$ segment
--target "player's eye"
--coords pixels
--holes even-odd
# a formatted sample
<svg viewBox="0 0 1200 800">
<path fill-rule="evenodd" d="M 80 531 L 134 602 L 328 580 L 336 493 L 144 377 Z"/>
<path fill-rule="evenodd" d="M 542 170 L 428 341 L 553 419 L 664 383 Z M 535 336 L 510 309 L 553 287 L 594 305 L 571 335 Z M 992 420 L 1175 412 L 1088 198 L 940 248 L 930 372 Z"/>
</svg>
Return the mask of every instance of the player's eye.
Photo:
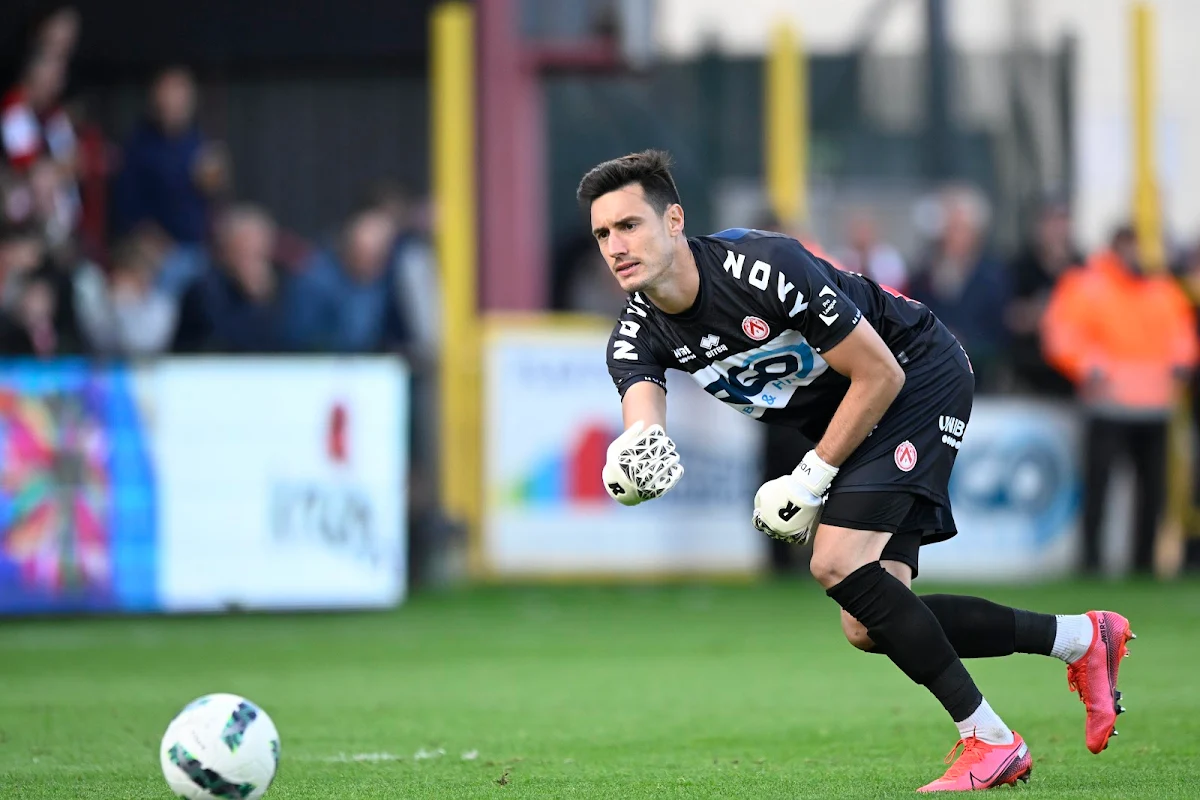
<svg viewBox="0 0 1200 800">
<path fill-rule="evenodd" d="M 626 222 L 622 224 L 623 230 L 628 231 L 632 231 L 636 226 L 636 222 Z"/>
</svg>

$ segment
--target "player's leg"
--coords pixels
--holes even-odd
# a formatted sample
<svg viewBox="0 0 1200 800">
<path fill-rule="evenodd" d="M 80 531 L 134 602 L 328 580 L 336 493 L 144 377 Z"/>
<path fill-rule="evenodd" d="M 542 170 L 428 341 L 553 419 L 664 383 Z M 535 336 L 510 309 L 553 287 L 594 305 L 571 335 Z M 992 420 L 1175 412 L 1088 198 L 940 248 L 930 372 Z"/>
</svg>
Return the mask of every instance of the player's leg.
<svg viewBox="0 0 1200 800">
<path fill-rule="evenodd" d="M 926 687 L 946 709 L 959 730 L 964 751 L 945 776 L 924 788 L 929 791 L 982 788 L 1027 778 L 1033 763 L 1023 740 L 1008 727 L 985 700 L 932 613 L 904 583 L 886 571 L 878 560 L 891 533 L 832 526 L 824 522 L 818 527 L 810 569 L 829 596 L 864 626 L 872 640 L 882 644 L 889 658 L 914 682 Z"/>
<path fill-rule="evenodd" d="M 847 640 L 856 648 L 865 652 L 882 653 L 881 649 L 870 637 L 865 626 L 851 615 L 843 607 L 840 611 L 842 630 Z M 912 568 L 907 564 L 881 557 L 880 565 L 889 573 L 907 587 L 911 587 L 912 579 Z"/>
<path fill-rule="evenodd" d="M 963 751 L 944 776 L 922 791 L 985 788 L 1026 778 L 1033 766 L 1027 747 L 986 702 L 931 610 L 899 579 L 878 562 L 891 536 L 901 530 L 919 495 L 945 501 L 954 457 L 971 412 L 974 379 L 964 352 L 959 352 L 907 369 L 905 386 L 867 440 L 846 460 L 828 494 L 814 543 L 811 570 L 831 598 L 866 629 L 868 637 L 914 682 L 926 687 L 941 703 L 958 727 Z"/>
<path fill-rule="evenodd" d="M 1094 611 L 1073 615 L 1051 615 L 1003 606 L 981 598 L 943 594 L 920 596 L 923 603 L 934 613 L 959 657 L 996 657 L 1018 652 L 1050 655 L 1067 663 L 1069 685 L 1086 707 L 1085 740 L 1089 750 L 1097 754 L 1106 748 L 1110 737 L 1115 734 L 1116 717 L 1124 711 L 1120 704 L 1121 694 L 1117 688 L 1120 668 L 1133 634 L 1125 617 L 1110 611 Z M 911 530 L 892 536 L 880 555 L 884 569 L 908 586 L 917 575 L 921 536 Z M 867 652 L 884 653 L 884 649 L 871 638 L 864 626 L 843 609 L 841 613 L 843 631 L 852 645 Z M 872 509 L 871 495 L 860 495 L 860 506 Z M 844 501 L 832 502 L 833 514 L 843 514 Z M 940 516 L 948 524 L 953 518 L 946 508 Z"/>
<path fill-rule="evenodd" d="M 1016 652 L 1058 657 L 1067 663 L 1077 660 L 1086 652 L 1091 642 L 1092 622 L 1086 615 L 1062 615 L 1044 614 L 1001 605 L 978 597 L 941 594 L 918 595 L 935 615 L 960 659 L 1008 656 Z M 910 587 L 917 574 L 921 534 L 918 530 L 909 529 L 892 536 L 881 555 L 881 562 L 886 570 Z M 856 647 L 868 652 L 881 652 L 859 623 L 843 611 L 842 625 L 848 640 Z M 905 524 L 932 511 L 922 500 L 916 500 L 916 507 Z M 942 509 L 941 515 L 950 520 L 949 509 Z"/>
</svg>

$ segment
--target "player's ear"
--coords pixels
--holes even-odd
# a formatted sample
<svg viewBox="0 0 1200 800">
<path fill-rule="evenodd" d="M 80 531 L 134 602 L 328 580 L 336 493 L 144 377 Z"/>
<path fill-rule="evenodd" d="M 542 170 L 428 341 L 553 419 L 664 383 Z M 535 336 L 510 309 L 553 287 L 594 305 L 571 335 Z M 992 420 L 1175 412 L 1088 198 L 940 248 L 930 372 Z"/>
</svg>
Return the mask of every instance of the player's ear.
<svg viewBox="0 0 1200 800">
<path fill-rule="evenodd" d="M 680 204 L 676 203 L 668 206 L 665 214 L 668 230 L 673 235 L 677 235 L 682 232 L 684 225 L 684 211 Z"/>
</svg>

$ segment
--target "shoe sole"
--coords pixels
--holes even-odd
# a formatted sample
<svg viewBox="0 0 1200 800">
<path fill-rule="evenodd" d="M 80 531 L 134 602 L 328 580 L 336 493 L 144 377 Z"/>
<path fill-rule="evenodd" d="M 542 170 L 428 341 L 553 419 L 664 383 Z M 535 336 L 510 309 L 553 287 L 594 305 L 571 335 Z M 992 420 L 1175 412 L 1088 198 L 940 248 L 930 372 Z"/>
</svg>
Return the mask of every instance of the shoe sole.
<svg viewBox="0 0 1200 800">
<path fill-rule="evenodd" d="M 1009 769 L 993 782 L 986 786 L 979 785 L 972 788 L 968 787 L 952 789 L 942 789 L 930 790 L 922 788 L 917 790 L 918 793 L 933 793 L 938 794 L 954 792 L 987 790 L 1007 785 L 1014 786 L 1019 782 L 1027 784 L 1030 780 L 1033 769 L 1032 758 L 1028 755 L 1023 759 L 1019 759 L 1011 765 Z"/>
<path fill-rule="evenodd" d="M 1000 776 L 992 785 L 986 788 L 993 788 L 1005 785 L 1015 786 L 1018 781 L 1025 783 L 1029 782 L 1033 768 L 1033 762 L 1030 754 L 1026 753 L 1025 757 L 1017 760 L 1010 766 L 1009 770 Z"/>
</svg>

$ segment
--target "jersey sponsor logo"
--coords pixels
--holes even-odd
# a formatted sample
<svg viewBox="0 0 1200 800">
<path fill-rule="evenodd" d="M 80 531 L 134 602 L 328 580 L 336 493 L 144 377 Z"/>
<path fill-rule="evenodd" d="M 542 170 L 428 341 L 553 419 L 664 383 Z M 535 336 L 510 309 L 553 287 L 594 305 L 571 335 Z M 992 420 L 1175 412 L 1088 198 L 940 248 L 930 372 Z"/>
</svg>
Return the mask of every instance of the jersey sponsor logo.
<svg viewBox="0 0 1200 800">
<path fill-rule="evenodd" d="M 636 338 L 641 327 L 640 323 L 630 320 L 620 320 L 620 335 L 626 336 L 630 338 Z"/>
<path fill-rule="evenodd" d="M 904 472 L 910 472 L 916 467 L 918 455 L 915 447 L 910 441 L 906 440 L 897 446 L 894 452 L 894 460 L 897 467 Z"/>
<path fill-rule="evenodd" d="M 788 330 L 762 346 L 727 357 L 693 373 L 693 378 L 718 400 L 737 406 L 745 415 L 759 418 L 767 408 L 778 408 L 786 406 L 797 388 L 811 383 L 827 369 L 827 363 L 821 359 L 798 331 Z"/>
<path fill-rule="evenodd" d="M 676 348 L 672 351 L 679 364 L 684 364 L 696 358 L 695 354 L 686 345 Z"/>
<path fill-rule="evenodd" d="M 961 448 L 962 438 L 965 433 L 966 424 L 964 421 L 952 416 L 942 415 L 939 418 L 939 428 L 943 435 L 941 439 L 943 443 L 957 450 Z"/>
<path fill-rule="evenodd" d="M 962 439 L 965 432 L 966 422 L 953 416 L 941 415 L 939 418 L 939 429 L 943 432 Z"/>
<path fill-rule="evenodd" d="M 744 270 L 746 255 L 727 250 L 727 255 L 722 268 L 736 279 L 741 280 L 745 271 L 747 283 L 761 291 L 767 292 L 771 288 L 772 265 L 757 259 L 748 271 Z M 795 298 L 792 307 L 788 313 L 789 317 L 794 317 L 807 308 L 808 304 L 802 292 L 797 289 L 796 285 L 787 280 L 783 273 L 776 271 L 776 289 L 779 300 L 786 307 L 790 295 L 794 292 Z"/>
<path fill-rule="evenodd" d="M 720 343 L 720 337 L 714 334 L 708 334 L 700 340 L 700 347 L 705 350 L 705 354 L 709 359 L 714 358 L 728 351 L 728 346 Z"/>
<path fill-rule="evenodd" d="M 769 338 L 770 334 L 770 329 L 768 324 L 764 320 L 757 316 L 746 316 L 742 322 L 742 332 L 749 338 L 755 341 L 763 341 Z"/>
</svg>

